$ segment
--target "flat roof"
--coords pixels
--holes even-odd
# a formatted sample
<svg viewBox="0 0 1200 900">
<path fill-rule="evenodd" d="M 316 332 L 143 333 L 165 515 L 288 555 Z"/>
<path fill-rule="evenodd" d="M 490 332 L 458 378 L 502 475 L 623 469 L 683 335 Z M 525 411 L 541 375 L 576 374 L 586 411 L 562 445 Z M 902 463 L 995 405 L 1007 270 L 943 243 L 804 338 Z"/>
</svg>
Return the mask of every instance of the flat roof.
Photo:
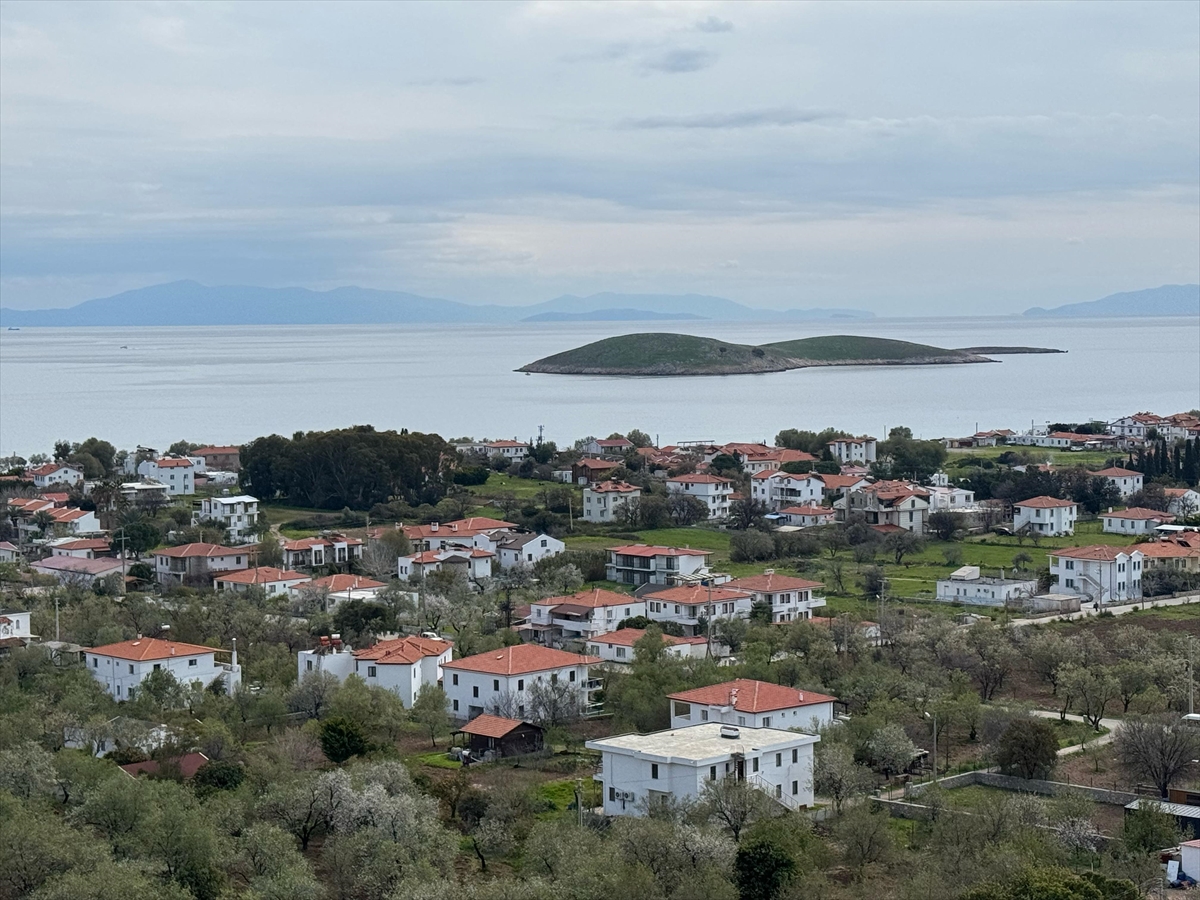
<svg viewBox="0 0 1200 900">
<path fill-rule="evenodd" d="M 748 753 L 785 747 L 814 744 L 821 739 L 816 735 L 771 728 L 736 727 L 738 738 L 721 737 L 721 730 L 735 727 L 712 722 L 645 734 L 627 734 L 586 742 L 585 746 L 592 750 L 621 752 L 662 761 L 698 765 L 728 758 L 732 753 Z"/>
</svg>

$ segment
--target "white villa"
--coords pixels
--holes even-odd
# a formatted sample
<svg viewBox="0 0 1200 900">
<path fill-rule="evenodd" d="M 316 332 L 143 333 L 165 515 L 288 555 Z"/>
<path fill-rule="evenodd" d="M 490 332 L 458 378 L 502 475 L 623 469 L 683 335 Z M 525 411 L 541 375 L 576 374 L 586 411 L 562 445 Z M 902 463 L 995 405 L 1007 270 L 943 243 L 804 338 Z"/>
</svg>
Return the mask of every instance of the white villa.
<svg viewBox="0 0 1200 900">
<path fill-rule="evenodd" d="M 317 649 L 298 652 L 298 675 L 300 680 L 315 672 L 327 671 L 342 681 L 351 674 L 356 674 L 370 686 L 382 687 L 397 693 L 406 708 L 411 709 L 422 687 L 439 684 L 443 676 L 442 667 L 452 659 L 453 644 L 443 640 L 413 636 L 381 641 L 367 649 L 353 651 L 331 641 L 322 643 Z"/>
<path fill-rule="evenodd" d="M 802 505 L 798 506 L 790 506 L 780 509 L 778 515 L 783 522 L 791 527 L 808 528 L 831 524 L 835 521 L 836 513 L 832 508 L 820 506 Z"/>
<path fill-rule="evenodd" d="M 495 546 L 501 570 L 507 570 L 521 564 L 532 565 L 541 559 L 557 555 L 565 550 L 565 543 L 549 535 L 537 533 L 519 533 L 501 537 Z"/>
<path fill-rule="evenodd" d="M 685 576 L 707 574 L 707 561 L 711 551 L 634 544 L 610 549 L 606 574 L 607 580 L 638 586 L 649 584 L 676 584 Z"/>
<path fill-rule="evenodd" d="M 709 519 L 722 519 L 728 517 L 733 486 L 729 480 L 708 474 L 684 474 L 667 479 L 666 486 L 670 494 L 683 494 L 697 498 L 707 506 Z"/>
<path fill-rule="evenodd" d="M 1025 529 L 1046 536 L 1073 535 L 1079 509 L 1075 502 L 1046 496 L 1040 496 L 1013 503 L 1014 516 L 1013 531 Z"/>
<path fill-rule="evenodd" d="M 1084 604 L 1101 604 L 1120 603 L 1139 600 L 1142 596 L 1141 580 L 1144 555 L 1139 549 L 1105 545 L 1093 546 L 1056 550 L 1048 554 L 1050 573 L 1057 581 L 1056 591 L 1079 595 Z"/>
<path fill-rule="evenodd" d="M 880 481 L 850 490 L 835 502 L 835 507 L 842 511 L 844 517 L 848 519 L 851 513 L 862 513 L 869 525 L 892 525 L 922 536 L 925 532 L 925 524 L 929 510 L 929 494 L 924 488 L 901 481 Z"/>
<path fill-rule="evenodd" d="M 559 596 L 533 602 L 530 607 L 530 614 L 522 630 L 528 632 L 536 642 L 551 646 L 558 646 L 567 641 L 587 641 L 598 635 L 614 631 L 621 620 L 647 615 L 647 603 L 644 599 L 598 588 L 566 596 Z"/>
<path fill-rule="evenodd" d="M 501 456 L 507 459 L 517 461 L 524 460 L 529 454 L 530 444 L 514 440 L 497 440 L 484 445 L 489 456 Z"/>
<path fill-rule="evenodd" d="M 471 517 L 444 523 L 435 522 L 425 525 L 403 526 L 403 531 L 415 551 L 440 549 L 450 546 L 458 548 L 469 547 L 495 552 L 497 543 L 517 531 L 517 524 L 485 517 Z"/>
<path fill-rule="evenodd" d="M 826 606 L 826 598 L 814 596 L 814 590 L 823 587 L 821 583 L 796 577 L 776 574 L 771 568 L 760 575 L 750 576 L 729 581 L 724 587 L 731 590 L 745 591 L 751 595 L 752 603 L 762 603 L 768 605 L 772 612 L 772 622 L 778 623 L 811 618 L 815 609 Z"/>
<path fill-rule="evenodd" d="M 216 662 L 215 653 L 226 651 L 200 645 L 140 637 L 135 639 L 84 650 L 85 664 L 88 671 L 115 700 L 133 700 L 142 681 L 154 671 L 164 670 L 173 674 L 179 683 L 199 691 L 217 679 L 223 680 L 227 692 L 232 692 L 240 682 L 241 672 L 234 647 L 230 664 Z"/>
<path fill-rule="evenodd" d="M 49 463 L 27 470 L 26 476 L 32 479 L 35 487 L 40 489 L 60 484 L 70 486 L 81 483 L 84 479 L 84 473 L 76 467 L 61 463 Z"/>
<path fill-rule="evenodd" d="M 248 495 L 207 497 L 193 503 L 192 524 L 197 525 L 202 521 L 209 520 L 217 522 L 229 532 L 230 539 L 237 542 L 249 542 L 259 534 L 258 515 L 258 499 Z"/>
<path fill-rule="evenodd" d="M 231 571 L 248 568 L 250 558 L 247 550 L 206 543 L 193 543 L 180 546 L 152 551 L 155 562 L 156 580 L 163 585 L 183 583 L 191 579 L 208 579 L 215 573 Z"/>
<path fill-rule="evenodd" d="M 159 482 L 166 486 L 170 495 L 175 496 L 195 494 L 195 481 L 196 467 L 192 460 L 185 457 L 161 457 L 157 459 L 148 459 L 137 465 L 137 473 L 141 478 Z"/>
<path fill-rule="evenodd" d="M 728 584 L 722 586 L 693 584 L 659 589 L 644 593 L 640 599 L 646 603 L 646 617 L 654 621 L 678 623 L 689 635 L 696 635 L 701 631 L 700 619 L 712 620 L 723 618 L 735 618 L 748 619 L 752 608 L 752 596 L 749 591 L 731 588 Z"/>
<path fill-rule="evenodd" d="M 1106 513 L 1102 513 L 1103 532 L 1120 534 L 1139 535 L 1152 534 L 1160 525 L 1173 523 L 1176 517 L 1172 514 L 1156 510 L 1135 507 L 1117 511 L 1111 509 Z"/>
<path fill-rule="evenodd" d="M 634 503 L 641 498 L 641 489 L 636 486 L 617 481 L 603 481 L 585 487 L 583 491 L 583 506 L 582 519 L 591 522 L 610 522 L 622 515 L 622 508 L 625 504 Z"/>
<path fill-rule="evenodd" d="M 836 697 L 751 679 L 736 679 L 732 681 L 671 694 L 671 727 L 678 728 L 708 722 L 754 727 L 798 728 L 814 733 L 833 722 Z"/>
<path fill-rule="evenodd" d="M 843 465 L 853 463 L 869 464 L 877 460 L 877 439 L 867 436 L 838 439 L 828 442 L 827 446 L 835 459 Z"/>
<path fill-rule="evenodd" d="M 623 628 L 616 631 L 598 635 L 590 639 L 587 645 L 587 652 L 606 662 L 625 664 L 632 663 L 635 654 L 634 644 L 646 635 L 645 629 Z M 665 654 L 676 658 L 705 658 L 709 643 L 706 638 L 698 636 L 684 637 L 662 634 Z"/>
<path fill-rule="evenodd" d="M 530 689 L 536 682 L 561 683 L 568 685 L 580 711 L 588 707 L 591 693 L 601 686 L 589 679 L 589 667 L 600 662 L 598 658 L 531 644 L 520 644 L 443 663 L 443 687 L 447 696 L 451 715 L 458 720 L 471 719 L 484 713 L 499 715 L 511 712 L 515 718 L 524 718 L 532 711 Z"/>
<path fill-rule="evenodd" d="M 214 588 L 218 591 L 231 591 L 237 593 L 244 593 L 255 587 L 268 595 L 289 594 L 292 588 L 310 582 L 309 576 L 298 572 L 263 566 L 238 570 L 218 575 L 213 578 Z"/>
<path fill-rule="evenodd" d="M 1117 487 L 1122 498 L 1127 497 L 1142 490 L 1144 477 L 1142 473 L 1118 467 L 1111 467 L 1094 472 L 1093 475 L 1106 478 Z"/>
<path fill-rule="evenodd" d="M 757 500 L 776 510 L 782 507 L 804 505 L 819 506 L 822 502 L 825 492 L 825 484 L 821 477 L 814 473 L 794 474 L 772 469 L 765 469 L 751 476 L 751 499 Z"/>
<path fill-rule="evenodd" d="M 592 777 L 602 784 L 604 814 L 609 815 L 643 815 L 655 801 L 698 799 L 706 782 L 728 777 L 747 782 L 791 810 L 813 806 L 813 749 L 820 736 L 771 728 L 753 728 L 707 723 L 642 735 L 628 734 L 585 742 L 587 748 L 601 753 L 601 770 Z"/>
<path fill-rule="evenodd" d="M 418 578 L 426 577 L 435 571 L 454 570 L 461 572 L 468 580 L 477 582 L 492 576 L 492 563 L 498 556 L 494 552 L 473 547 L 444 546 L 440 549 L 421 551 L 405 556 L 398 557 L 397 574 L 400 581 L 409 581 Z"/>
</svg>

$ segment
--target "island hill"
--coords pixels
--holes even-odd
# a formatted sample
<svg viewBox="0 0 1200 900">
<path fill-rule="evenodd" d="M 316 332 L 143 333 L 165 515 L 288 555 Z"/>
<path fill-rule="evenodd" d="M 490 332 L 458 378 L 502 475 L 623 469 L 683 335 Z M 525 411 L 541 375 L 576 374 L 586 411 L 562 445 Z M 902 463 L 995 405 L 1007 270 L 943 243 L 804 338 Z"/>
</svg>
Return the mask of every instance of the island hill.
<svg viewBox="0 0 1200 900">
<path fill-rule="evenodd" d="M 608 338 L 533 362 L 516 370 L 531 373 L 597 375 L 666 376 L 722 375 L 773 372 L 816 366 L 860 366 L 935 365 L 997 362 L 973 350 L 957 350 L 883 338 L 846 335 L 819 336 L 755 346 L 731 343 L 712 338 L 670 333 L 641 333 Z M 1008 352 L 1056 352 L 1032 348 L 996 348 Z"/>
</svg>

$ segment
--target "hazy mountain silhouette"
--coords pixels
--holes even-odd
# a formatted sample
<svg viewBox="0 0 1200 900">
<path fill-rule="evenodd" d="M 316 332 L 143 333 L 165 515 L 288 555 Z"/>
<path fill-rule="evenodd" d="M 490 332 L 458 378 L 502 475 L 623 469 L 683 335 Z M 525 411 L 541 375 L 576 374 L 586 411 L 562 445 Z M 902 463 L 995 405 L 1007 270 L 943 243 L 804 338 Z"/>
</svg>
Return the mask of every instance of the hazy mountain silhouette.
<svg viewBox="0 0 1200 900">
<path fill-rule="evenodd" d="M 1200 316 L 1200 284 L 1180 285 L 1165 285 L 1155 288 L 1113 294 L 1097 300 L 1069 304 L 1049 309 L 1034 307 L 1025 311 L 1024 316 L 1029 317 L 1081 318 L 1088 317 L 1144 317 L 1167 316 Z"/>
</svg>

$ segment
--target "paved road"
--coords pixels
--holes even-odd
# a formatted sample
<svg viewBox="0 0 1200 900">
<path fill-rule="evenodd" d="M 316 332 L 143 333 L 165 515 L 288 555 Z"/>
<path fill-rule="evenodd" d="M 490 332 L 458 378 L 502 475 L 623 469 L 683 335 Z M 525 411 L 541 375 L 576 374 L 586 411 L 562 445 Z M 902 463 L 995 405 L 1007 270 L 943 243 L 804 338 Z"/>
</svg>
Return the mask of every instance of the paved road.
<svg viewBox="0 0 1200 900">
<path fill-rule="evenodd" d="M 1111 743 L 1115 737 L 1115 730 L 1122 720 L 1107 718 L 1100 719 L 1102 727 L 1108 729 L 1107 734 L 1097 735 L 1094 739 L 1087 741 L 1087 746 L 1095 746 Z M 1057 756 L 1062 757 L 1083 751 L 1085 747 L 1084 743 L 1059 749 Z M 1033 710 L 1032 714 L 1039 717 L 1050 719 L 1060 719 L 1060 713 L 1056 711 L 1040 710 Z M 1065 719 L 1076 722 L 1084 722 L 1083 716 L 1074 714 L 1068 714 Z"/>
<path fill-rule="evenodd" d="M 1089 607 L 1077 613 L 1073 613 L 1030 618 L 1010 619 L 1010 624 L 1020 626 L 1058 621 L 1078 620 L 1099 615 L 1099 612 Z M 1194 593 L 1175 598 L 1165 598 L 1152 601 L 1147 600 L 1144 608 L 1149 609 L 1153 606 L 1158 608 L 1193 604 L 1200 603 L 1200 593 Z M 1119 615 L 1143 609 L 1143 604 L 1137 603 L 1102 607 L 1101 611 Z"/>
</svg>

